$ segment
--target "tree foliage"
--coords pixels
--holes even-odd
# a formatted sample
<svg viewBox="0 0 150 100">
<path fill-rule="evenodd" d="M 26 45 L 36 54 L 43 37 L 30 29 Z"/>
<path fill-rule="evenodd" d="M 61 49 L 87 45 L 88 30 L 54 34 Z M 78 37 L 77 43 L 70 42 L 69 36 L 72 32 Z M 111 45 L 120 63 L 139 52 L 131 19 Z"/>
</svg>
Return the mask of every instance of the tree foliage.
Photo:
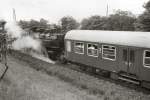
<svg viewBox="0 0 150 100">
<path fill-rule="evenodd" d="M 83 19 L 81 23 L 81 29 L 94 30 L 104 30 L 105 29 L 105 25 L 107 22 L 107 18 L 105 17 L 101 17 L 97 15 L 93 16 L 91 16 L 91 17 L 87 19 Z"/>
<path fill-rule="evenodd" d="M 27 30 L 31 32 L 32 31 L 33 32 L 48 33 L 60 33 L 61 31 L 61 26 L 54 24 L 48 24 L 48 21 L 42 18 L 41 17 L 40 21 L 38 21 L 31 19 L 30 21 L 26 21 L 20 20 L 19 22 L 19 26 L 20 24 L 21 28 Z"/>
<path fill-rule="evenodd" d="M 109 16 L 107 24 L 108 26 L 107 25 L 108 30 L 123 31 L 134 31 L 135 30 L 134 25 L 134 24 L 136 20 L 135 16 L 131 13 L 132 12 L 118 10 L 117 12 L 116 10 L 116 13 Z"/>
<path fill-rule="evenodd" d="M 133 31 L 134 29 L 134 24 L 136 20 L 136 19 L 132 13 L 131 12 L 118 10 L 117 12 L 116 10 L 116 13 L 111 15 L 108 17 L 103 17 L 96 15 L 97 16 L 92 16 L 86 19 L 83 19 L 81 23 L 81 29 L 96 30 L 110 30 L 125 31 Z"/>
<path fill-rule="evenodd" d="M 81 22 L 80 24 L 72 17 L 70 16 L 66 16 L 60 19 L 60 25 L 54 24 L 49 24 L 48 21 L 42 18 L 39 21 L 32 19 L 29 21 L 25 21 L 21 20 L 19 23 L 20 25 L 23 29 L 27 29 L 30 31 L 44 33 L 62 33 L 62 34 L 67 32 L 73 29 L 77 29 L 92 30 L 105 30 L 122 31 L 134 31 L 136 25 L 136 30 L 138 27 L 141 31 L 141 27 L 142 29 L 146 29 L 148 30 L 150 26 L 150 15 L 149 11 L 145 11 L 145 13 L 140 16 L 138 20 L 139 21 L 135 21 L 137 20 L 135 16 L 130 12 L 128 11 L 124 11 L 118 10 L 113 14 L 107 17 L 105 16 L 100 16 L 98 15 L 92 16 L 88 18 L 84 18 Z M 144 8 L 148 9 L 150 5 L 150 3 L 144 6 L 146 7 Z M 80 26 L 80 29 L 79 27 Z"/>
<path fill-rule="evenodd" d="M 136 29 L 136 30 L 145 31 L 150 31 L 150 1 L 149 1 L 144 5 L 145 11 L 143 12 L 144 13 L 139 16 L 137 21 L 135 25 Z"/>
<path fill-rule="evenodd" d="M 70 16 L 65 17 L 61 18 L 60 23 L 61 21 L 62 33 L 65 33 L 73 29 L 77 29 L 79 27 L 79 23 L 72 17 Z"/>
</svg>

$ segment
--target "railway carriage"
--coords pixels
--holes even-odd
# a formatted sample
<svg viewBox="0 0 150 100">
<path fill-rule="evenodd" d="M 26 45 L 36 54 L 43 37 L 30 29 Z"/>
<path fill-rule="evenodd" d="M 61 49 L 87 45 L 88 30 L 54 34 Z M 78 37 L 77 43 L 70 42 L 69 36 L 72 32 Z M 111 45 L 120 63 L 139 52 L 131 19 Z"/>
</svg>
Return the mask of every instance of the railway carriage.
<svg viewBox="0 0 150 100">
<path fill-rule="evenodd" d="M 65 40 L 65 57 L 68 61 L 88 66 L 92 67 L 95 71 L 100 70 L 106 71 L 110 73 L 110 77 L 114 79 L 119 80 L 118 79 L 135 83 L 147 88 L 150 88 L 150 32 L 138 32 L 118 31 L 108 31 L 88 30 L 72 30 L 67 33 L 64 40 Z"/>
</svg>

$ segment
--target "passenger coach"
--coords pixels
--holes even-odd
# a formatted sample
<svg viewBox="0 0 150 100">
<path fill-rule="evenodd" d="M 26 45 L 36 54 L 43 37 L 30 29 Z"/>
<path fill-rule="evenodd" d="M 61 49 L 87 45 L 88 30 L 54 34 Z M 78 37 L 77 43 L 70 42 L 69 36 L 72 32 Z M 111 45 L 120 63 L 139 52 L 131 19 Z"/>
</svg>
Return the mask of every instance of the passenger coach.
<svg viewBox="0 0 150 100">
<path fill-rule="evenodd" d="M 77 63 L 89 66 L 95 69 L 96 70 L 101 70 L 108 71 L 110 74 L 111 78 L 124 80 L 127 81 L 133 82 L 147 88 L 150 88 L 150 32 L 138 32 L 118 31 L 107 31 L 87 30 L 72 30 L 67 33 L 65 37 L 65 56 L 68 61 Z"/>
</svg>

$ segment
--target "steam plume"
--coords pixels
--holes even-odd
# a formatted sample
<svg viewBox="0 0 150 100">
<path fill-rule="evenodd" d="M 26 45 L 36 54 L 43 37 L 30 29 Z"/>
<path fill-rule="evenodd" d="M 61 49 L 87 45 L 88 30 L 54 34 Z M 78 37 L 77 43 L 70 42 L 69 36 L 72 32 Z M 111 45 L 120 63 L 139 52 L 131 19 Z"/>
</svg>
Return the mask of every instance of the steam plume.
<svg viewBox="0 0 150 100">
<path fill-rule="evenodd" d="M 24 33 L 25 35 L 25 31 L 22 30 L 17 24 L 18 23 L 12 22 L 7 22 L 5 26 L 7 31 L 7 34 L 12 38 L 20 38 Z"/>
<path fill-rule="evenodd" d="M 35 57 L 46 61 L 51 63 L 55 63 L 54 62 L 47 58 L 46 59 L 46 55 L 44 58 L 44 55 L 42 53 L 43 51 L 40 40 L 36 39 L 33 37 L 27 34 L 27 32 L 26 32 L 20 28 L 18 24 L 14 22 L 9 22 L 6 24 L 6 28 L 7 32 L 6 34 L 11 38 L 15 40 L 15 41 L 12 42 L 12 49 L 23 51 Z"/>
</svg>

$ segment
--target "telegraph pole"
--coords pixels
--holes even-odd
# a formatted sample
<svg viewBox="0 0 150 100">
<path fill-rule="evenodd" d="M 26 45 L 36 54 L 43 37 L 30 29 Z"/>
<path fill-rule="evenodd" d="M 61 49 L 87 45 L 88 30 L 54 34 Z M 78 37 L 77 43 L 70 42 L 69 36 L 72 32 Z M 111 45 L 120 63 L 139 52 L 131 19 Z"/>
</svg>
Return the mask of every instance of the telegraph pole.
<svg viewBox="0 0 150 100">
<path fill-rule="evenodd" d="M 13 19 L 15 23 L 16 21 L 16 15 L 14 7 L 13 9 Z"/>
<path fill-rule="evenodd" d="M 107 4 L 106 13 L 106 17 L 108 17 L 108 2 Z"/>
</svg>

